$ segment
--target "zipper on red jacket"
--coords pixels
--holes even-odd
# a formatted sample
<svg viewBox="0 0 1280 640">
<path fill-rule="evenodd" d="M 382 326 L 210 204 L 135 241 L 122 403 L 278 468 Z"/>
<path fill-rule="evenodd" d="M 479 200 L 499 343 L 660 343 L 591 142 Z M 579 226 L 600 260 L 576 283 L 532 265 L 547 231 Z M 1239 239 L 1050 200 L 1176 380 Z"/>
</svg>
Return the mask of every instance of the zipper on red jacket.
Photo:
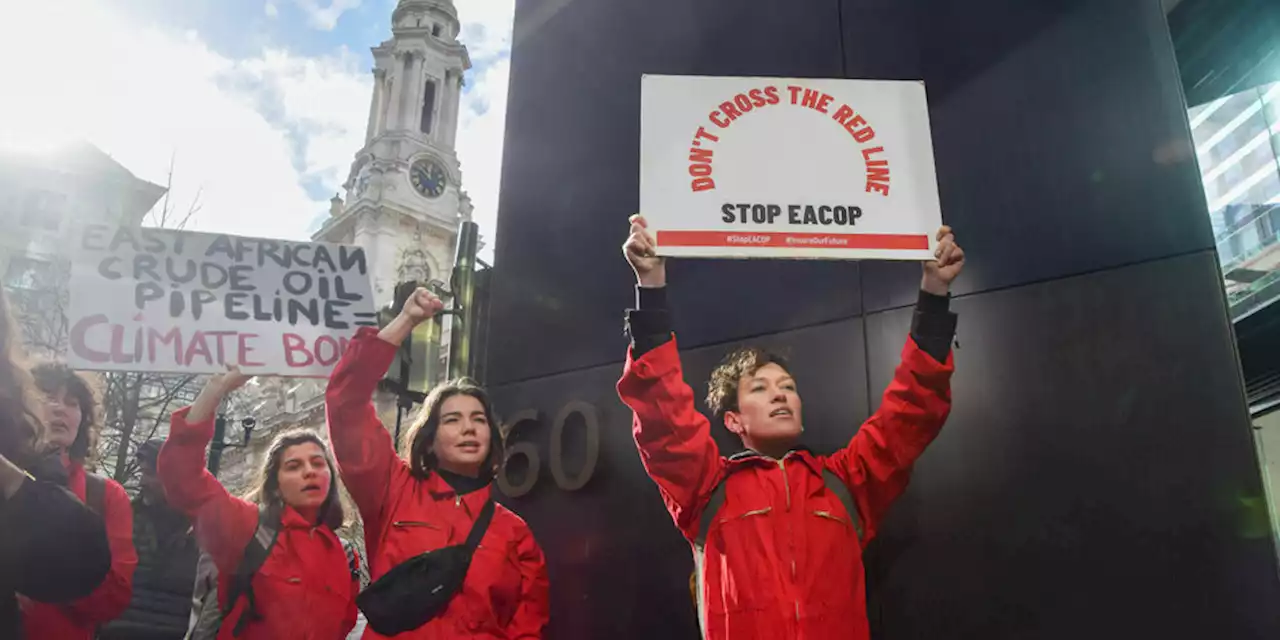
<svg viewBox="0 0 1280 640">
<path fill-rule="evenodd" d="M 794 537 L 792 525 L 790 518 L 787 518 L 788 526 L 788 555 L 790 555 L 792 574 L 792 582 L 791 587 L 794 594 L 797 587 L 794 544 Z M 790 453 L 789 452 L 781 458 L 777 460 L 784 482 L 785 500 L 788 513 L 791 507 L 791 503 L 788 477 L 785 467 L 785 462 Z M 795 615 L 795 619 L 798 625 L 800 619 L 800 615 L 799 600 L 793 600 Z"/>
<path fill-rule="evenodd" d="M 784 489 L 785 493 L 787 510 L 789 511 L 791 507 L 791 504 L 789 488 L 789 484 L 785 467 L 786 455 L 781 459 L 777 460 L 784 482 Z"/>
<path fill-rule="evenodd" d="M 396 527 L 423 527 L 435 529 L 440 529 L 440 527 L 432 523 L 421 521 L 395 521 L 391 524 Z"/>
</svg>

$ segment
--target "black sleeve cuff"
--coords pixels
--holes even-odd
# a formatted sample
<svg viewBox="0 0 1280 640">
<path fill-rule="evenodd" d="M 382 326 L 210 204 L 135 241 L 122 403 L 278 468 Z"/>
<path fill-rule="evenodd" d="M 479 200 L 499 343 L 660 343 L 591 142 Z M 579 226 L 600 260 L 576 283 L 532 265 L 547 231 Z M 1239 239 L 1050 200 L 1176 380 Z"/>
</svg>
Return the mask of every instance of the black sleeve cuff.
<svg viewBox="0 0 1280 640">
<path fill-rule="evenodd" d="M 645 287 L 638 285 L 636 287 L 636 309 L 645 310 L 664 310 L 668 309 L 666 287 Z"/>
<path fill-rule="evenodd" d="M 919 347 L 939 362 L 946 362 L 955 334 L 957 322 L 957 315 L 949 310 L 949 298 L 922 291 L 921 290 L 913 317 L 911 335 Z"/>
<path fill-rule="evenodd" d="M 637 358 L 672 339 L 671 325 L 669 313 L 664 309 L 633 309 L 626 312 L 626 331 L 631 340 L 633 357 Z"/>
<path fill-rule="evenodd" d="M 636 285 L 636 308 L 626 311 L 626 333 L 631 339 L 633 357 L 637 358 L 672 339 L 671 320 L 667 305 L 666 287 L 644 287 Z"/>
</svg>

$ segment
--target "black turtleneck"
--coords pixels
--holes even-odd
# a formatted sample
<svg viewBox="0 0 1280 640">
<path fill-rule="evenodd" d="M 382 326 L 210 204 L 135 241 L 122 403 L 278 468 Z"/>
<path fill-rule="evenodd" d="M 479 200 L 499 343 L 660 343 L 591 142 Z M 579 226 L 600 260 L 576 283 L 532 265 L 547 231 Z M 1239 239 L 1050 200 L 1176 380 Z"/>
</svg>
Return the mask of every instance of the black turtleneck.
<svg viewBox="0 0 1280 640">
<path fill-rule="evenodd" d="M 436 471 L 455 491 L 458 495 L 464 495 L 486 487 L 490 483 L 490 478 L 484 476 L 478 477 L 471 477 L 454 473 L 437 467 Z"/>
</svg>

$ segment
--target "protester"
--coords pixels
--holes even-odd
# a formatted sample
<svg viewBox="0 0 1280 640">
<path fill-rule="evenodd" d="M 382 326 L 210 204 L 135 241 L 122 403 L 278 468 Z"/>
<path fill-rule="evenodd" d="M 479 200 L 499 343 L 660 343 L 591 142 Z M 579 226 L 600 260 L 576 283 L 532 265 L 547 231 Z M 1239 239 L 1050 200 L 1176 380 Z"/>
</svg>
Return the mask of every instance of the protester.
<svg viewBox="0 0 1280 640">
<path fill-rule="evenodd" d="M 128 497 L 121 485 L 114 480 L 87 473 L 85 465 L 95 446 L 97 424 L 95 418 L 97 404 L 92 385 L 85 377 L 61 363 L 43 362 L 31 369 L 36 387 L 43 394 L 40 415 L 52 453 L 44 462 L 53 463 L 50 475 L 61 471 L 68 489 L 104 520 L 111 551 L 111 570 L 101 585 L 85 598 L 59 605 L 32 603 L 24 609 L 24 626 L 28 637 L 53 640 L 87 640 L 93 638 L 98 627 L 119 616 L 129 604 L 137 558 L 132 539 L 132 512 Z"/>
<path fill-rule="evenodd" d="M 33 467 L 44 436 L 42 426 L 31 408 L 33 389 L 27 372 L 15 362 L 13 343 L 13 324 L 5 294 L 0 289 L 0 638 L 22 639 L 23 633 L 18 598 L 28 603 L 65 604 L 89 595 L 101 584 L 111 569 L 111 551 L 104 522 L 70 492 L 55 483 L 33 478 L 25 469 Z"/>
<path fill-rule="evenodd" d="M 226 396 L 251 378 L 234 369 L 211 378 L 192 405 L 172 414 L 170 434 L 158 457 L 158 473 L 170 503 L 193 520 L 199 545 L 212 558 L 218 572 L 217 597 L 223 615 L 217 639 L 259 640 L 293 638 L 342 640 L 355 623 L 358 584 L 343 545 L 334 531 L 343 524 L 344 516 L 329 451 L 317 434 L 298 430 L 278 436 L 269 449 L 251 500 L 233 497 L 205 468 L 205 450 L 214 435 L 215 411 Z M 274 542 L 264 546 L 266 557 L 241 591 L 235 577 L 259 528 L 260 516 L 275 530 Z"/>
<path fill-rule="evenodd" d="M 390 435 L 380 421 L 370 398 L 400 345 L 414 328 L 441 310 L 441 302 L 421 287 L 407 300 L 399 316 L 377 333 L 371 327 L 360 330 L 333 372 L 325 395 L 328 427 L 343 478 L 362 515 L 372 583 L 363 598 L 387 585 L 382 579 L 395 567 L 409 566 L 429 553 L 464 543 L 477 520 L 492 514 L 463 580 L 441 612 L 396 638 L 452 638 L 521 639 L 541 638 L 549 615 L 549 585 L 543 555 L 525 521 L 501 505 L 490 508 L 492 475 L 502 460 L 502 439 L 485 391 L 466 378 L 435 387 L 401 442 L 404 459 L 397 458 Z M 432 593 L 413 594 L 410 584 L 401 589 L 422 600 L 405 608 L 404 615 L 434 609 Z M 365 639 L 386 638 L 375 630 L 378 624 L 367 607 L 362 607 L 370 622 Z"/>
<path fill-rule="evenodd" d="M 186 634 L 192 607 L 192 595 L 199 552 L 189 521 L 185 515 L 168 504 L 157 471 L 157 459 L 163 440 L 154 438 L 139 446 L 136 455 L 141 477 L 139 494 L 132 502 L 134 521 L 133 538 L 138 557 L 137 569 L 134 575 L 132 598 L 128 609 L 117 619 L 109 623 L 100 631 L 99 640 L 181 640 Z"/>
<path fill-rule="evenodd" d="M 801 447 L 802 405 L 795 381 L 782 358 L 756 347 L 732 352 L 712 375 L 706 402 L 718 421 L 742 439 L 746 452 L 724 459 L 712 438 L 708 419 L 696 411 L 693 392 L 685 382 L 666 306 L 665 261 L 654 253 L 654 243 L 642 216 L 634 216 L 623 251 L 637 278 L 637 309 L 628 312 L 628 328 L 632 342 L 617 392 L 634 413 L 633 432 L 645 468 L 657 485 L 677 528 L 693 543 L 699 588 L 699 617 L 706 639 L 869 639 L 862 551 L 875 534 L 892 502 L 905 490 L 912 465 L 941 429 L 950 409 L 951 346 L 956 318 L 948 309 L 948 288 L 964 265 L 964 255 L 947 226 L 939 230 L 936 260 L 926 262 L 913 325 L 894 377 L 876 413 L 859 428 L 846 447 L 826 457 Z M 761 282 L 761 304 L 769 304 L 768 286 Z"/>
</svg>

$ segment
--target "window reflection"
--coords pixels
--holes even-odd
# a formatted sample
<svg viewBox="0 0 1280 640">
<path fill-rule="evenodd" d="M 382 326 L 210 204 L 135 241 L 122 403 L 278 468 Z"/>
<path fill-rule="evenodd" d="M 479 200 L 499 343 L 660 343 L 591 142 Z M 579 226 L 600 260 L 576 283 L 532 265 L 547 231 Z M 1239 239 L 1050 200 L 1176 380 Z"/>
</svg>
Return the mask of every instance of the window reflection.
<svg viewBox="0 0 1280 640">
<path fill-rule="evenodd" d="M 1237 320 L 1266 305 L 1280 297 L 1280 209 L 1280 83 L 1272 83 L 1230 95 L 1189 110 L 1192 133 L 1203 181 L 1218 254 L 1224 276 L 1233 319 Z"/>
</svg>

